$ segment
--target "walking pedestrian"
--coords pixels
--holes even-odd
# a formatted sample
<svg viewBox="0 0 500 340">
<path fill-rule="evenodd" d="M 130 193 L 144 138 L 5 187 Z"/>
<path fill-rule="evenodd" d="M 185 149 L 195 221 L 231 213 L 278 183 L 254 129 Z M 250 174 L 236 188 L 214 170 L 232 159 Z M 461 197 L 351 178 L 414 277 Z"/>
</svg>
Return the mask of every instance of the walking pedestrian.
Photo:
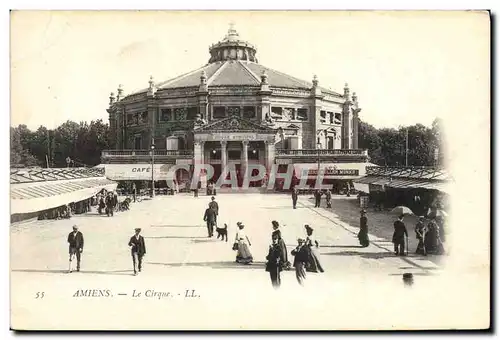
<svg viewBox="0 0 500 340">
<path fill-rule="evenodd" d="M 415 252 L 416 254 L 427 255 L 425 244 L 425 240 L 427 231 L 427 229 L 425 225 L 425 218 L 422 216 L 420 216 L 418 221 L 415 227 L 415 232 L 418 243 L 417 248 Z"/>
<path fill-rule="evenodd" d="M 113 216 L 114 198 L 112 192 L 109 192 L 106 198 L 105 205 L 106 203 L 106 213 L 108 217 L 111 216 Z"/>
<path fill-rule="evenodd" d="M 132 186 L 133 201 L 134 203 L 136 202 L 137 192 L 137 188 L 135 183 L 133 183 Z"/>
<path fill-rule="evenodd" d="M 308 261 L 306 266 L 306 270 L 310 272 L 324 272 L 323 268 L 320 261 L 319 243 L 313 236 L 313 229 L 309 225 L 305 225 L 306 232 L 307 236 L 305 242 L 305 246 L 307 247 L 308 255 Z"/>
<path fill-rule="evenodd" d="M 300 285 L 303 285 L 306 278 L 306 274 L 305 267 L 308 260 L 308 254 L 307 250 L 305 246 L 305 240 L 302 238 L 298 238 L 298 245 L 291 253 L 294 257 L 293 265 L 295 269 L 296 275 L 297 280 Z"/>
<path fill-rule="evenodd" d="M 331 202 L 332 196 L 331 191 L 327 189 L 325 194 L 326 204 L 327 204 L 327 208 L 331 208 Z"/>
<path fill-rule="evenodd" d="M 315 202 L 315 207 L 320 207 L 322 193 L 320 193 L 322 192 L 318 189 L 317 188 L 314 194 Z"/>
<path fill-rule="evenodd" d="M 272 233 L 272 238 L 277 238 L 278 240 L 278 244 L 280 248 L 281 252 L 281 256 L 280 257 L 283 263 L 283 269 L 286 270 L 290 269 L 291 265 L 291 264 L 288 260 L 288 256 L 286 244 L 283 238 L 282 239 L 282 234 L 279 228 L 279 223 L 275 220 L 273 220 L 272 223 L 273 232 Z"/>
<path fill-rule="evenodd" d="M 73 230 L 68 236 L 67 241 L 69 245 L 69 273 L 73 272 L 72 261 L 76 256 L 77 266 L 76 270 L 80 272 L 81 256 L 83 251 L 84 243 L 84 238 L 82 233 L 78 230 L 78 226 L 74 224 Z"/>
<path fill-rule="evenodd" d="M 208 233 L 208 237 L 212 237 L 213 235 L 214 227 L 216 223 L 216 213 L 214 209 L 209 206 L 205 211 L 203 219 L 206 222 L 207 226 Z"/>
<path fill-rule="evenodd" d="M 407 238 L 408 237 L 408 233 L 405 225 L 403 221 L 405 215 L 401 214 L 398 219 L 394 223 L 394 231 L 392 241 L 394 245 L 395 254 L 401 256 L 405 256 L 405 237 Z"/>
<path fill-rule="evenodd" d="M 360 225 L 360 230 L 358 234 L 358 238 L 359 242 L 362 247 L 368 247 L 369 245 L 368 227 L 367 222 L 366 210 L 362 209 L 364 210 L 361 210 Z"/>
<path fill-rule="evenodd" d="M 209 207 L 214 210 L 215 214 L 215 225 L 217 225 L 217 218 L 219 214 L 219 208 L 218 204 L 215 200 L 215 198 L 213 195 L 211 198 L 211 202 L 209 203 Z"/>
<path fill-rule="evenodd" d="M 291 197 L 292 197 L 292 201 L 293 209 L 296 209 L 296 205 L 298 200 L 298 190 L 295 186 L 292 190 Z"/>
<path fill-rule="evenodd" d="M 234 244 L 232 249 L 237 250 L 236 261 L 238 263 L 247 264 L 251 264 L 253 261 L 253 257 L 250 251 L 251 242 L 248 237 L 244 231 L 244 226 L 242 222 L 238 222 L 237 225 L 239 229 L 237 232 L 235 240 L 235 244 Z"/>
<path fill-rule="evenodd" d="M 266 261 L 266 266 L 265 270 L 270 273 L 270 276 L 272 284 L 275 289 L 279 288 L 281 284 L 281 280 L 280 273 L 282 270 L 282 264 L 281 251 L 280 247 L 278 243 L 278 239 L 275 235 L 272 238 L 272 243 L 269 247 L 269 251 L 266 257 L 267 263 Z"/>
<path fill-rule="evenodd" d="M 146 253 L 146 248 L 144 238 L 140 234 L 142 228 L 135 228 L 135 233 L 130 239 L 128 244 L 131 248 L 131 252 L 133 263 L 134 275 L 137 275 L 142 269 L 142 262 L 143 258 Z"/>
</svg>

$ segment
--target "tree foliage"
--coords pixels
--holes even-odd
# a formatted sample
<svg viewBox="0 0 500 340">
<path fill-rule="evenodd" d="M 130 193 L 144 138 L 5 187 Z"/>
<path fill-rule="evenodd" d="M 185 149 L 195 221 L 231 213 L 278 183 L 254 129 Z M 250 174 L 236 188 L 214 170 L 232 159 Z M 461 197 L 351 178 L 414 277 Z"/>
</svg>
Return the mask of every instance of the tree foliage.
<svg viewBox="0 0 500 340">
<path fill-rule="evenodd" d="M 100 163 L 101 151 L 108 148 L 108 144 L 109 126 L 101 120 L 88 122 L 83 122 L 77 123 L 72 121 L 68 121 L 62 124 L 54 130 L 50 130 L 41 125 L 36 131 L 31 131 L 24 124 L 14 128 L 11 127 L 11 165 L 34 166 L 46 166 L 46 161 L 48 158 L 50 167 L 63 167 L 67 166 L 66 159 L 68 157 L 73 161 L 72 166 L 94 166 Z"/>
<path fill-rule="evenodd" d="M 364 122 L 360 122 L 359 131 L 359 148 L 363 149 L 367 149 L 372 163 L 379 165 L 396 166 L 401 166 L 406 164 L 406 139 L 408 135 L 408 166 L 431 166 L 435 164 L 435 153 L 438 149 L 438 163 L 442 165 L 444 151 L 442 146 L 443 140 L 443 125 L 441 120 L 435 119 L 430 128 L 420 124 L 404 127 L 402 126 L 397 129 L 389 128 L 385 128 L 377 129 L 371 125 Z"/>
</svg>

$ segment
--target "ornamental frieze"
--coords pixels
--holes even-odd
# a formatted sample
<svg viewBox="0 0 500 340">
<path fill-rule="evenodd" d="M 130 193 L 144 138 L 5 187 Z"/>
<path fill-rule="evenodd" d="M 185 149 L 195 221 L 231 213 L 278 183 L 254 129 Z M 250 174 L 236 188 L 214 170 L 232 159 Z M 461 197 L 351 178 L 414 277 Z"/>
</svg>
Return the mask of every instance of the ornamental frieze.
<svg viewBox="0 0 500 340">
<path fill-rule="evenodd" d="M 243 95 L 254 96 L 258 95 L 259 88 L 251 89 L 243 87 L 236 87 L 232 88 L 209 88 L 209 93 L 212 95 Z"/>
<path fill-rule="evenodd" d="M 272 89 L 272 95 L 275 96 L 294 97 L 299 97 L 306 98 L 310 96 L 310 92 L 309 91 L 290 89 Z"/>
</svg>

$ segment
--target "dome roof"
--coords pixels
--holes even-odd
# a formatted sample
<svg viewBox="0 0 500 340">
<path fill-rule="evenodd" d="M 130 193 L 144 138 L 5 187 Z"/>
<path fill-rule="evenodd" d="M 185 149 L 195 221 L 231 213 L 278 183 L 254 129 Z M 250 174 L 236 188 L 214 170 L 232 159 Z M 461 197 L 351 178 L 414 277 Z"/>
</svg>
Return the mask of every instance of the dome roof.
<svg viewBox="0 0 500 340">
<path fill-rule="evenodd" d="M 310 90 L 313 86 L 312 82 L 305 81 L 276 70 L 266 67 L 258 63 L 256 56 L 256 50 L 253 45 L 240 39 L 239 35 L 232 26 L 223 40 L 213 45 L 209 49 L 211 56 L 208 64 L 200 68 L 166 81 L 155 83 L 156 90 L 192 87 L 199 87 L 200 83 L 200 76 L 205 73 L 207 86 L 261 86 L 261 75 L 265 72 L 267 76 L 267 80 L 270 88 L 286 88 Z M 329 89 L 320 87 L 322 92 L 336 96 L 342 95 Z M 139 94 L 149 90 L 146 88 L 131 94 Z"/>
</svg>

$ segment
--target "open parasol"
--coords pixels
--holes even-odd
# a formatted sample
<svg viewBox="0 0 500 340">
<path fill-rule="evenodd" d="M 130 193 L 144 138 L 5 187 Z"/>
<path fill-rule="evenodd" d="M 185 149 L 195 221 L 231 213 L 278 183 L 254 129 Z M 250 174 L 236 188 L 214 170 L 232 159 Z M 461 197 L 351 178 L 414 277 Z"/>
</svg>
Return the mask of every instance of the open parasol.
<svg viewBox="0 0 500 340">
<path fill-rule="evenodd" d="M 391 210 L 391 213 L 398 215 L 414 215 L 414 214 L 410 208 L 403 206 L 397 206 Z"/>
</svg>

